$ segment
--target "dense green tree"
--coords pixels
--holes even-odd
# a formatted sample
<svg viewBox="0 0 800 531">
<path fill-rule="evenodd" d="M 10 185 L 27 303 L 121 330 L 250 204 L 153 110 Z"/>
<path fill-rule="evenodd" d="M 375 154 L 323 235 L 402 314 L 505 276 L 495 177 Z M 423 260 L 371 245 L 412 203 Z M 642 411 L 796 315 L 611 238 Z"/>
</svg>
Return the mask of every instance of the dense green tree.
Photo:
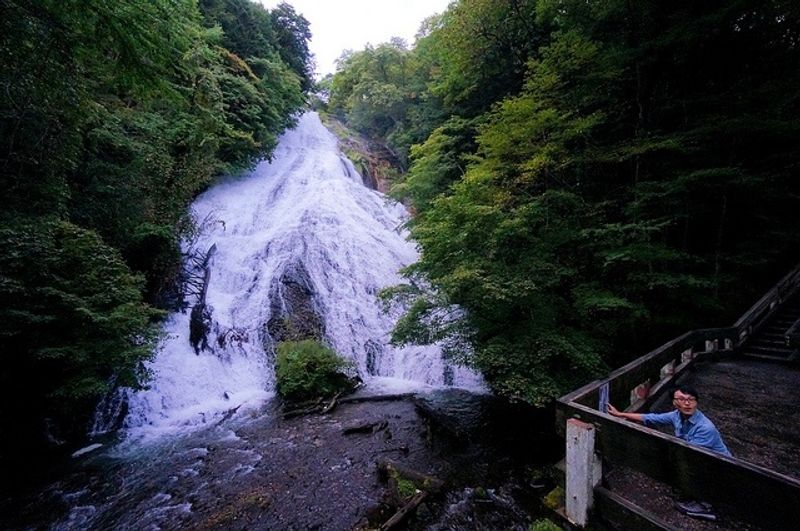
<svg viewBox="0 0 800 531">
<path fill-rule="evenodd" d="M 313 57 L 308 47 L 308 43 L 311 38 L 310 24 L 303 16 L 297 13 L 291 5 L 282 1 L 271 13 L 272 18 L 275 29 L 279 53 L 284 63 L 301 78 L 301 87 L 305 93 L 313 87 L 313 78 L 314 62 Z"/>
<path fill-rule="evenodd" d="M 433 131 L 424 143 L 412 145 L 410 155 L 411 165 L 406 175 L 402 176 L 391 188 L 392 195 L 407 202 L 420 214 L 433 204 L 433 199 L 442 194 L 448 192 L 450 186 L 459 180 L 468 164 L 468 158 L 474 151 L 475 128 L 471 121 L 456 117 L 452 118 Z"/>
<path fill-rule="evenodd" d="M 536 19 L 535 0 L 462 0 L 452 4 L 426 38 L 435 42 L 436 64 L 438 68 L 433 74 L 430 85 L 430 91 L 441 98 L 451 113 L 471 117 L 486 111 L 493 103 L 507 95 L 517 92 L 522 84 L 528 60 L 535 55 L 540 45 L 547 41 L 548 27 Z"/>
<path fill-rule="evenodd" d="M 344 56 L 340 61 L 342 74 L 334 76 L 330 103 L 332 110 L 347 118 L 348 122 L 361 131 L 374 137 L 385 138 L 401 124 L 408 101 L 406 92 L 407 64 L 408 51 L 402 41 L 396 41 L 375 47 L 368 46 L 365 50 Z"/>
<path fill-rule="evenodd" d="M 496 3 L 462 0 L 429 26 L 409 56 L 414 59 L 420 46 L 430 66 L 426 90 L 440 100 L 445 113 L 426 140 L 411 148 L 411 168 L 393 190 L 418 210 L 410 228 L 422 247 L 422 259 L 407 271 L 413 284 L 386 293 L 409 299 L 410 309 L 395 331 L 394 340 L 403 343 L 459 336 L 472 347 L 468 358 L 498 391 L 541 404 L 607 364 L 617 365 L 687 328 L 727 324 L 798 258 L 798 184 L 793 174 L 798 166 L 798 90 L 800 83 L 797 6 L 790 2 L 650 2 L 559 0 Z M 416 105 L 409 101 L 404 115 L 409 116 Z M 435 53 L 424 47 L 435 41 Z"/>
<path fill-rule="evenodd" d="M 0 348 L 6 357 L 0 371 L 5 395 L 0 421 L 9 426 L 23 417 L 22 399 L 30 402 L 15 439 L 19 447 L 44 439 L 43 420 L 72 437 L 84 430 L 94 402 L 106 391 L 113 377 L 119 385 L 136 385 L 144 375 L 140 364 L 152 352 L 152 320 L 160 314 L 147 304 L 168 304 L 167 291 L 174 291 L 180 264 L 179 237 L 188 226 L 186 205 L 218 175 L 242 171 L 272 152 L 279 134 L 292 123 L 306 100 L 301 88 L 308 74 L 307 33 L 302 17 L 281 10 L 274 28 L 272 14 L 256 3 L 243 0 L 197 2 L 190 0 L 50 1 L 0 0 L 0 188 L 5 202 L 0 214 L 0 296 L 3 300 Z M 7 459 L 8 430 L 0 438 L 0 459 Z M 282 42 L 291 43 L 291 50 L 281 51 Z"/>
<path fill-rule="evenodd" d="M 262 5 L 248 0 L 200 0 L 200 10 L 203 15 L 204 22 L 207 27 L 219 26 L 223 31 L 222 45 L 239 57 L 247 59 L 253 57 L 269 57 L 277 52 L 275 45 L 277 38 L 270 13 Z"/>
<path fill-rule="evenodd" d="M 15 439 L 2 438 L 2 454 L 5 458 L 13 444 L 18 450 L 38 439 L 30 435 L 47 435 L 46 422 L 56 431 L 49 434 L 54 437 L 80 436 L 97 398 L 109 390 L 113 376 L 120 385 L 138 386 L 144 373 L 142 362 L 152 356 L 155 334 L 149 323 L 156 312 L 143 302 L 141 290 L 144 279 L 132 273 L 118 252 L 104 243 L 96 233 L 65 222 L 43 220 L 35 223 L 17 223 L 0 229 L 0 347 L 3 354 L 3 366 L 0 372 L 0 389 L 2 393 L 0 416 L 8 426 L 14 426 Z M 74 419 L 70 424 L 62 421 L 69 417 Z"/>
</svg>

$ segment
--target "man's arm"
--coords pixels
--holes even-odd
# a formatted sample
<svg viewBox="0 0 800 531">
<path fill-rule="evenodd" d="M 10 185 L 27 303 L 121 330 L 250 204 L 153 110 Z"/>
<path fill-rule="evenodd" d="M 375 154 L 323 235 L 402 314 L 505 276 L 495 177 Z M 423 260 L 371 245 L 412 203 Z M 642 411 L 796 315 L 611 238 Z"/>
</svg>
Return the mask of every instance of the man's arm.
<svg viewBox="0 0 800 531">
<path fill-rule="evenodd" d="M 633 413 L 623 412 L 618 410 L 612 405 L 608 403 L 608 413 L 613 416 L 630 420 L 638 422 L 644 422 L 644 414 L 638 413 Z"/>
</svg>

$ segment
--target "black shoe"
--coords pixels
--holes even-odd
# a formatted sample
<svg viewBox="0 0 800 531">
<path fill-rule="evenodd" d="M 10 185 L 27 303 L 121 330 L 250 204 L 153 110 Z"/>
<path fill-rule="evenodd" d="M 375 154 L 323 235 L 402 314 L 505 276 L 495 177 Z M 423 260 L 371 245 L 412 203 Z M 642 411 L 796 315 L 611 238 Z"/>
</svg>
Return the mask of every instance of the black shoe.
<svg viewBox="0 0 800 531">
<path fill-rule="evenodd" d="M 709 504 L 705 502 L 693 501 L 686 501 L 684 502 L 676 502 L 675 505 L 678 510 L 684 514 L 691 517 L 701 519 L 712 521 L 716 521 L 717 517 L 713 511 L 713 507 Z"/>
</svg>

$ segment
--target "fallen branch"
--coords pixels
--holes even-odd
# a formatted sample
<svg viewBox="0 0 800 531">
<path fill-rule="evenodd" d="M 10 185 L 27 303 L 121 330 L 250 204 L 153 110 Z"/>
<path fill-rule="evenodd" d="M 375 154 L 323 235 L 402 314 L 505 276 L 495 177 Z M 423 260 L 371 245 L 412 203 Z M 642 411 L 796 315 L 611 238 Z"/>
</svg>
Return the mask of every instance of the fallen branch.
<svg viewBox="0 0 800 531">
<path fill-rule="evenodd" d="M 426 499 L 429 494 L 428 492 L 423 490 L 418 492 L 401 508 L 388 520 L 380 527 L 380 531 L 390 531 L 396 528 Z"/>
<path fill-rule="evenodd" d="M 401 393 L 399 394 L 379 395 L 357 396 L 351 396 L 345 397 L 340 400 L 340 403 L 350 403 L 373 402 L 392 401 L 409 399 L 415 397 L 417 393 Z"/>
<path fill-rule="evenodd" d="M 326 406 L 325 405 L 322 409 L 320 413 L 325 414 L 329 412 L 334 408 L 335 408 L 338 402 L 337 402 L 342 393 L 341 391 L 337 393 L 336 394 Z"/>
<path fill-rule="evenodd" d="M 407 445 L 401 445 L 400 446 L 384 449 L 373 452 L 373 455 L 383 453 L 387 453 L 397 451 L 401 452 L 404 455 L 408 455 L 410 451 Z"/>
<path fill-rule="evenodd" d="M 286 420 L 297 417 L 313 414 L 319 412 L 319 406 L 308 407 L 310 408 L 297 409 L 291 410 L 283 413 L 283 419 Z"/>
<path fill-rule="evenodd" d="M 358 433 L 375 433 L 384 429 L 388 426 L 388 421 L 384 419 L 379 421 L 368 421 L 353 425 L 347 426 L 342 429 L 342 434 L 347 435 Z"/>
</svg>

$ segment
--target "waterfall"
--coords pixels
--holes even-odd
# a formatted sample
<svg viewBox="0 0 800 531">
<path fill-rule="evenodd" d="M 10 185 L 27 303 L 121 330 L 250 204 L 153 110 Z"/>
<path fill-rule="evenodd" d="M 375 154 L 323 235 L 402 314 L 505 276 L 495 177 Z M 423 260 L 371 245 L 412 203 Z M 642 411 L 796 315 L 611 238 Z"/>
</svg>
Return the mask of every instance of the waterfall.
<svg viewBox="0 0 800 531">
<path fill-rule="evenodd" d="M 207 344 L 195 350 L 190 341 L 190 312 L 176 312 L 167 319 L 158 353 L 149 366 L 154 376 L 149 389 L 129 394 L 125 426 L 130 430 L 162 431 L 205 423 L 243 405 L 257 406 L 274 393 L 273 349 L 275 342 L 302 326 L 319 336 L 340 354 L 353 361 L 361 377 L 375 389 L 408 389 L 449 384 L 461 387 L 482 388 L 480 378 L 466 369 L 447 366 L 437 346 L 395 348 L 388 344 L 389 334 L 398 316 L 384 313 L 376 296 L 379 289 L 402 282 L 398 270 L 418 260 L 417 250 L 402 227 L 408 215 L 403 206 L 364 186 L 361 176 L 339 150 L 336 138 L 323 126 L 316 112 L 301 116 L 297 127 L 283 134 L 272 160 L 261 162 L 254 171 L 216 185 L 197 198 L 191 207 L 199 232 L 186 250 L 208 253 L 205 292 L 205 316 L 208 327 Z"/>
</svg>

